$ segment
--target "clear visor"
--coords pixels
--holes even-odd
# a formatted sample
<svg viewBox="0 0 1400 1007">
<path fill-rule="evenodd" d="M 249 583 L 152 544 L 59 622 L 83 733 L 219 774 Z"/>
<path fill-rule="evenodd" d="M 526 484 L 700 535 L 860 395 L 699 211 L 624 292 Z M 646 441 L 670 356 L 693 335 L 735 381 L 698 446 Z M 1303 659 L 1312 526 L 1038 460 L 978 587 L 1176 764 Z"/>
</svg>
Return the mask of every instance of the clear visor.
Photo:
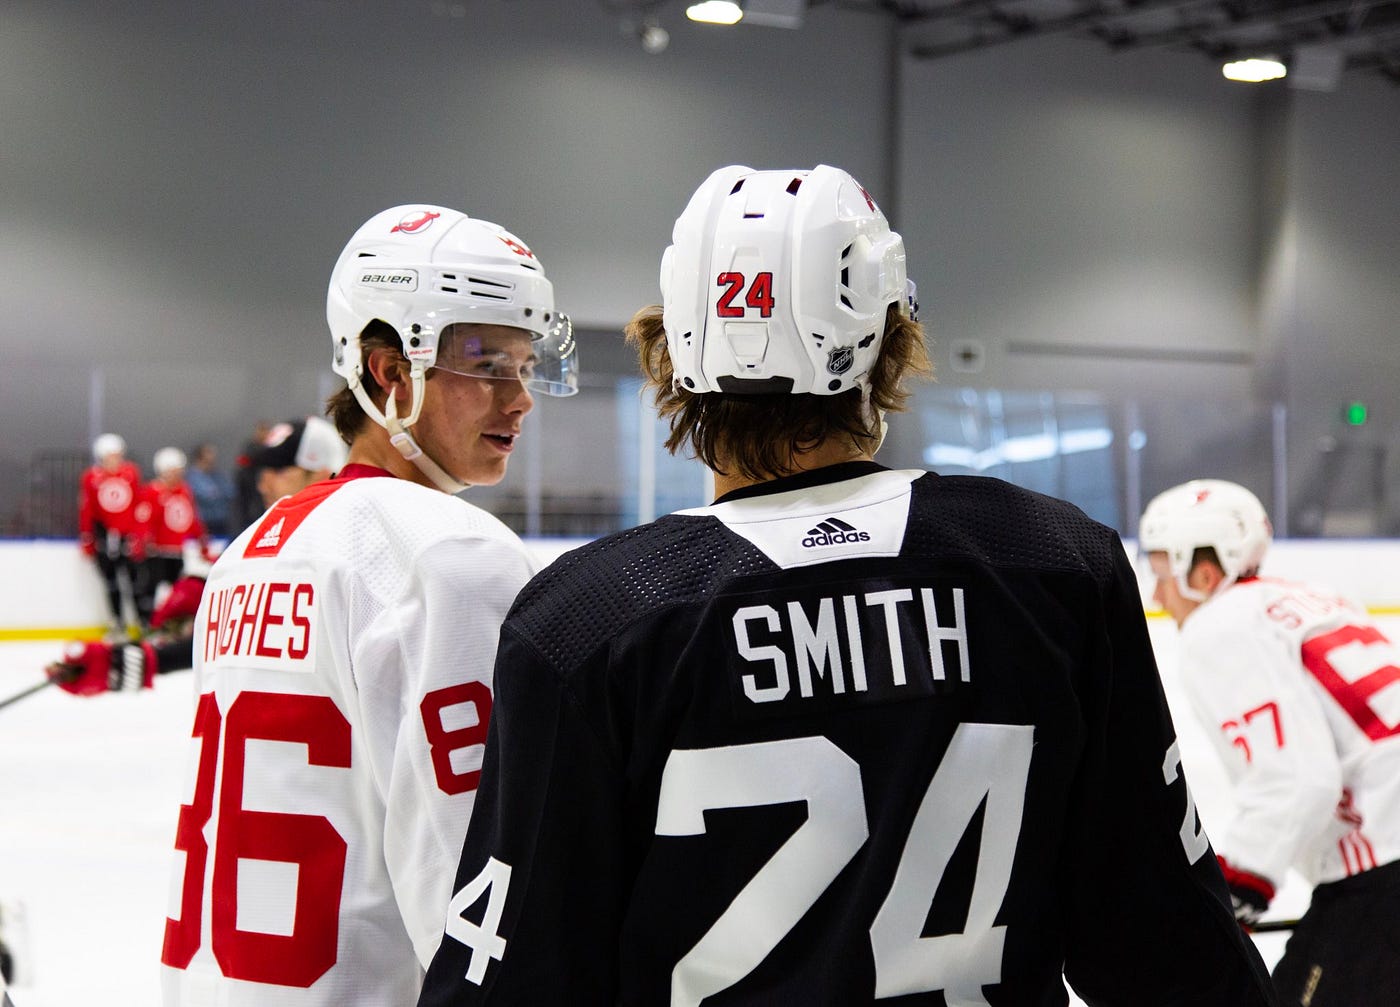
<svg viewBox="0 0 1400 1007">
<path fill-rule="evenodd" d="M 547 333 L 542 336 L 523 329 L 494 325 L 452 324 L 444 330 L 439 342 L 434 368 L 469 377 L 522 382 L 531 392 L 554 396 L 569 396 L 578 391 L 577 347 L 568 315 L 556 313 L 555 320 Z"/>
</svg>

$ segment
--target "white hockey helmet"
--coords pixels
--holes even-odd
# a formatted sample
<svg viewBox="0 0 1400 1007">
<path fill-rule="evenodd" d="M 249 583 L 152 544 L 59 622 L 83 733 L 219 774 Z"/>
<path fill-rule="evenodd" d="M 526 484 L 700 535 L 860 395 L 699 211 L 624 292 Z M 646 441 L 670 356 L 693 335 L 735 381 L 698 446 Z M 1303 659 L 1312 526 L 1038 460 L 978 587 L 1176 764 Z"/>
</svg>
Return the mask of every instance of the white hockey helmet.
<svg viewBox="0 0 1400 1007">
<path fill-rule="evenodd" d="M 555 317 L 553 289 L 538 258 L 519 238 L 497 225 L 444 207 L 418 204 L 394 207 L 378 213 L 358 229 L 341 253 L 332 273 L 327 300 L 327 320 L 333 337 L 333 369 L 354 386 L 362 370 L 359 335 L 369 321 L 380 319 L 399 332 L 406 358 L 427 368 L 435 363 L 440 333 L 453 323 L 496 324 L 526 329 L 541 341 L 548 336 Z"/>
<path fill-rule="evenodd" d="M 157 476 L 162 476 L 174 471 L 186 468 L 187 464 L 186 454 L 178 448 L 172 446 L 159 449 L 153 456 L 153 467 Z"/>
<path fill-rule="evenodd" d="M 844 170 L 821 164 L 812 170 L 757 171 L 740 165 L 718 169 L 700 186 L 675 224 L 672 243 L 663 256 L 660 279 L 667 346 L 677 385 L 692 392 L 834 394 L 869 386 L 869 373 L 878 356 L 891 303 L 912 317 L 912 294 L 907 278 L 903 243 L 864 188 Z"/>
<path fill-rule="evenodd" d="M 1225 585 L 1256 572 L 1272 540 L 1272 527 L 1265 509 L 1255 495 L 1243 486 L 1223 480 L 1204 479 L 1191 481 L 1164 491 L 1150 501 L 1139 522 L 1139 551 L 1144 555 L 1160 551 L 1167 555 L 1171 572 L 1183 597 L 1198 601 L 1206 600 L 1207 595 L 1187 585 L 1195 550 L 1204 547 L 1213 547 L 1225 576 Z"/>
<path fill-rule="evenodd" d="M 104 433 L 95 438 L 92 444 L 92 454 L 94 461 L 100 462 L 110 454 L 125 455 L 127 448 L 126 442 L 120 435 L 113 433 Z"/>
<path fill-rule="evenodd" d="M 571 334 L 558 327 L 552 287 L 539 260 L 521 240 L 500 226 L 439 205 L 416 204 L 393 207 L 376 214 L 356 231 L 342 251 L 331 275 L 327 299 L 327 318 L 333 342 L 333 370 L 343 377 L 369 417 L 389 430 L 396 447 L 449 493 L 465 488 L 424 455 L 407 431 L 420 416 L 424 372 L 435 364 L 444 330 L 455 323 L 492 324 L 526 329 L 533 335 L 538 374 L 551 378 L 560 373 L 574 374 L 576 347 Z M 412 373 L 413 391 L 408 415 L 399 419 L 393 399 L 388 400 L 389 416 L 375 406 L 360 384 L 363 368 L 360 335 L 366 325 L 377 318 L 397 331 Z M 576 377 L 571 383 L 555 381 L 526 382 L 532 389 L 551 395 L 576 391 Z"/>
</svg>

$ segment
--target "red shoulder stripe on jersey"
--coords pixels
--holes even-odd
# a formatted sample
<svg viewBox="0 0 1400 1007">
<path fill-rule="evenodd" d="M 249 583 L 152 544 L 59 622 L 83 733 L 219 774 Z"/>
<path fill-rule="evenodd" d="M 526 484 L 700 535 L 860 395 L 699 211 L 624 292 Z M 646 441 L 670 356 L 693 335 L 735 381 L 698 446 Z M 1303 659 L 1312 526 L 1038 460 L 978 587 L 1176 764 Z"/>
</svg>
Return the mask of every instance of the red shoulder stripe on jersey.
<svg viewBox="0 0 1400 1007">
<path fill-rule="evenodd" d="M 345 481 L 336 479 L 314 484 L 294 495 L 278 502 L 263 517 L 243 554 L 245 558 L 266 557 L 275 556 L 300 524 L 330 495 L 345 485 Z"/>
</svg>

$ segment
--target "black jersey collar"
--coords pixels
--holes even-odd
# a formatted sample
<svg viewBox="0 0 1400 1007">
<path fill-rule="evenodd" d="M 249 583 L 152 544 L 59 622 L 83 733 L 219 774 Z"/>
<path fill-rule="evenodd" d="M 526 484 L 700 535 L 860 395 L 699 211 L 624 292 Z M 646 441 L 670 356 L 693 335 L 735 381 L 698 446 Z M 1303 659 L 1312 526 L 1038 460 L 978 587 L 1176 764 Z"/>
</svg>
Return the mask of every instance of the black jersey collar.
<svg viewBox="0 0 1400 1007">
<path fill-rule="evenodd" d="M 731 501 L 804 489 L 865 476 L 876 472 L 887 471 L 886 467 L 873 461 L 858 460 L 830 465 L 785 476 L 747 486 L 731 491 L 716 499 L 713 504 L 727 503 Z"/>
</svg>

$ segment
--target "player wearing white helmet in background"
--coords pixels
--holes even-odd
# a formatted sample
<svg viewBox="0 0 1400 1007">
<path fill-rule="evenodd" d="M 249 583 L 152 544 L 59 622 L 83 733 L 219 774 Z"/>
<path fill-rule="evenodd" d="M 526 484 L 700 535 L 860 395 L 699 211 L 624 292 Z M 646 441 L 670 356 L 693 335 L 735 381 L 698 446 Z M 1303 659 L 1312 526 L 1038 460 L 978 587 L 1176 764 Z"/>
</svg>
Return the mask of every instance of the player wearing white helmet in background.
<svg viewBox="0 0 1400 1007">
<path fill-rule="evenodd" d="M 46 667 L 46 675 L 65 691 L 85 698 L 111 691 L 130 691 L 151 688 L 156 675 L 191 669 L 193 662 L 193 624 L 215 554 L 198 540 L 186 540 L 177 577 L 150 619 L 151 634 L 139 641 L 126 643 L 69 641 L 61 658 Z M 270 429 L 259 448 L 250 454 L 248 462 L 266 507 L 270 507 L 280 498 L 332 477 L 344 464 L 347 448 L 332 424 L 315 416 L 278 423 Z M 180 455 L 177 449 L 162 449 Z"/>
<path fill-rule="evenodd" d="M 335 370 L 349 382 L 328 407 L 349 447 L 348 461 L 335 477 L 284 496 L 227 548 L 211 571 L 195 623 L 196 755 L 176 837 L 177 858 L 162 958 L 165 1003 L 203 1007 L 375 1007 L 412 1002 L 437 941 L 475 791 L 491 703 L 491 672 L 500 621 L 534 567 L 519 539 L 494 517 L 450 494 L 469 484 L 499 482 L 536 392 L 568 393 L 575 387 L 573 338 L 538 259 L 520 240 L 499 227 L 441 206 L 399 206 L 375 215 L 351 237 L 332 272 L 327 304 Z"/>
<path fill-rule="evenodd" d="M 92 446 L 93 464 L 81 476 L 79 494 L 79 545 L 84 554 L 94 560 L 105 583 L 114 629 L 126 629 L 139 635 L 139 618 L 133 593 L 137 583 L 145 545 L 137 507 L 141 494 L 141 476 L 139 468 L 125 457 L 127 448 L 123 438 L 111 432 L 96 437 Z"/>
<path fill-rule="evenodd" d="M 1156 579 L 1155 598 L 1180 627 L 1182 678 L 1192 705 L 1225 764 L 1238 814 L 1216 838 L 1239 921 L 1247 927 L 1258 920 L 1291 866 L 1314 885 L 1312 902 L 1273 973 L 1283 1003 L 1325 1007 L 1379 1007 L 1396 1003 L 1400 982 L 1400 863 L 1400 651 L 1357 605 L 1325 587 L 1258 576 L 1273 533 L 1264 507 L 1245 487 L 1219 480 L 1196 480 L 1167 490 L 1149 502 L 1140 522 L 1139 543 Z"/>
<path fill-rule="evenodd" d="M 146 558 L 141 568 L 136 597 L 143 624 L 149 626 L 155 609 L 179 577 L 183 565 L 186 543 L 192 543 L 201 548 L 207 544 L 208 535 L 195 503 L 193 493 L 185 479 L 187 460 L 184 452 L 175 447 L 164 447 L 155 452 L 153 460 L 154 477 L 143 488 L 137 511 L 145 546 Z"/>
<path fill-rule="evenodd" d="M 440 948 L 427 976 L 419 1007 L 469 1005 L 859 1005 L 879 1003 L 1006 1006 L 1065 1004 L 1064 973 L 1088 1002 L 1105 1007 L 1262 1007 L 1273 1003 L 1262 964 L 1231 916 L 1226 888 L 1191 809 L 1131 567 L 1115 534 L 1066 503 L 990 480 L 886 469 L 875 462 L 884 413 L 900 408 L 928 362 L 906 275 L 904 246 L 868 193 L 844 170 L 761 171 L 735 166 L 712 173 L 678 219 L 660 271 L 663 305 L 642 310 L 628 327 L 650 386 L 672 426 L 669 448 L 691 447 L 714 472 L 719 500 L 589 544 L 559 559 L 524 590 L 503 627 L 484 774 Z"/>
</svg>

